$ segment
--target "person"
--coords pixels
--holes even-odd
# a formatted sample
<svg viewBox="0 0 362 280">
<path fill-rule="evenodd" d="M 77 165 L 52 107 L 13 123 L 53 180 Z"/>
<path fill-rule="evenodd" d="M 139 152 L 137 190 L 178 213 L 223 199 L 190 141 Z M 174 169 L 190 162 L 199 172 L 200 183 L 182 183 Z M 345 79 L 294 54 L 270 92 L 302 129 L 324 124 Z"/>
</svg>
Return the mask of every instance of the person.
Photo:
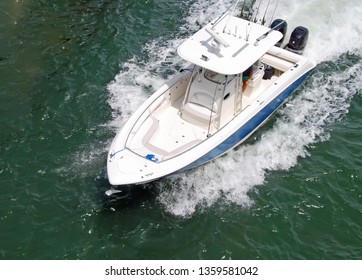
<svg viewBox="0 0 362 280">
<path fill-rule="evenodd" d="M 243 93 L 245 91 L 252 76 L 253 72 L 252 73 L 253 66 L 251 66 L 246 70 L 244 71 L 242 76 L 243 84 L 242 89 Z"/>
</svg>

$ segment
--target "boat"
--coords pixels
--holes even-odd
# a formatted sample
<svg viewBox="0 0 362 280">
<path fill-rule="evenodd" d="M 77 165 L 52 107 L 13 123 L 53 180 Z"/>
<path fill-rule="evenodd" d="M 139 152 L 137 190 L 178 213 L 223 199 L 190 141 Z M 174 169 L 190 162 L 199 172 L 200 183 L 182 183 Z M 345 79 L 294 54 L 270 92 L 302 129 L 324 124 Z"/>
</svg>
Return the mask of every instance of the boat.
<svg viewBox="0 0 362 280">
<path fill-rule="evenodd" d="M 225 12 L 218 18 L 209 23 L 179 45 L 177 52 L 180 57 L 188 62 L 188 66 L 183 69 L 151 95 L 132 115 L 116 135 L 109 149 L 107 164 L 108 180 L 112 186 L 143 184 L 177 173 L 186 171 L 200 166 L 219 157 L 243 142 L 268 120 L 272 115 L 303 82 L 312 72 L 315 64 L 302 55 L 308 38 L 308 29 L 300 26 L 293 31 L 287 44 L 283 47 L 283 42 L 287 25 L 285 20 L 276 19 L 269 27 Z M 115 192 L 113 187 L 107 194 Z"/>
</svg>

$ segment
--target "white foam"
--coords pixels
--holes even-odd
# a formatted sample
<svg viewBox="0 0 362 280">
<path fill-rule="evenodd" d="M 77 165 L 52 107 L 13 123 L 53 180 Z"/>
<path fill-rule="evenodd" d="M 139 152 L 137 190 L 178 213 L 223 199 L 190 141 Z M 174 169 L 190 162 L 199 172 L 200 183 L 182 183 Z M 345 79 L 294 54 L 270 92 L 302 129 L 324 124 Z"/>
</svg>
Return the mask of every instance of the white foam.
<svg viewBox="0 0 362 280">
<path fill-rule="evenodd" d="M 232 203 L 245 207 L 253 203 L 247 193 L 256 186 L 264 184 L 267 172 L 274 170 L 288 170 L 297 164 L 298 158 L 307 156 L 311 145 L 329 138 L 328 124 L 336 122 L 344 116 L 348 110 L 351 98 L 361 87 L 361 79 L 362 66 L 360 61 L 352 67 L 342 70 L 326 73 L 317 69 L 307 86 L 285 107 L 279 111 L 279 116 L 272 128 L 266 131 L 254 144 L 244 145 L 213 162 L 189 172 L 167 178 L 160 183 L 160 194 L 158 199 L 167 211 L 176 215 L 189 216 L 199 209 L 206 209 L 217 202 Z M 307 55 L 319 62 L 338 59 L 341 54 L 348 52 L 356 52 L 356 47 L 362 45 L 358 34 L 362 34 L 358 16 L 362 4 L 355 0 L 349 1 L 330 2 L 325 0 L 313 0 L 300 2 L 295 0 L 282 0 L 274 18 L 287 18 L 290 30 L 299 24 L 308 27 L 311 33 Z M 151 42 L 144 48 L 150 52 L 147 61 L 135 58 L 124 63 L 122 70 L 108 88 L 110 92 L 109 102 L 115 113 L 112 125 L 119 128 L 130 115 L 169 75 L 164 63 L 180 64 L 184 63 L 174 54 L 177 46 L 183 38 L 159 41 L 163 38 Z M 186 25 L 180 27 L 180 33 L 191 33 L 226 9 L 234 1 L 204 1 L 198 0 L 191 6 L 189 15 L 186 19 Z"/>
<path fill-rule="evenodd" d="M 174 185 L 172 189 L 166 188 L 161 193 L 159 199 L 168 211 L 176 215 L 189 216 L 197 210 L 207 208 L 220 199 L 245 207 L 253 203 L 247 193 L 254 187 L 265 183 L 266 173 L 273 170 L 288 170 L 297 164 L 298 158 L 307 156 L 309 150 L 315 143 L 329 139 L 328 124 L 334 123 L 344 117 L 350 105 L 350 100 L 362 86 L 362 62 L 333 75 L 320 73 L 312 79 L 312 84 L 305 89 L 290 102 L 279 112 L 281 116 L 276 121 L 272 129 L 265 132 L 259 140 L 252 144 L 244 145 L 211 163 L 187 173 L 174 176 L 166 181 Z"/>
<path fill-rule="evenodd" d="M 305 55 L 313 59 L 318 63 L 328 60 L 336 59 L 342 54 L 348 51 L 355 51 L 362 46 L 362 26 L 360 16 L 362 12 L 362 2 L 359 0 L 343 0 L 339 1 L 319 0 L 298 1 L 296 0 L 282 0 L 276 12 L 276 17 L 287 19 L 289 25 L 288 32 L 289 34 L 296 26 L 301 25 L 307 27 L 310 32 L 309 42 Z"/>
<path fill-rule="evenodd" d="M 189 15 L 186 19 L 186 25 L 180 28 L 184 29 L 188 29 L 192 28 L 192 30 L 197 30 L 205 24 L 218 17 L 225 11 L 232 6 L 235 1 L 225 0 L 201 1 L 199 0 L 194 3 L 190 8 Z"/>
<path fill-rule="evenodd" d="M 273 19 L 280 18 L 286 20 L 288 24 L 288 30 L 285 42 L 286 44 L 290 35 L 294 28 L 301 25 L 308 28 L 310 32 L 309 42 L 305 55 L 319 63 L 324 61 L 338 58 L 340 55 L 348 51 L 359 51 L 362 44 L 362 26 L 360 18 L 362 11 L 362 3 L 360 0 L 342 1 L 316 0 L 299 1 L 297 0 L 274 0 L 270 2 L 266 15 L 266 24 L 270 24 Z M 268 2 L 262 0 L 257 18 L 260 23 L 263 17 L 264 17 Z M 257 7 L 261 1 L 256 1 L 254 9 L 256 14 Z M 274 8 L 278 1 L 278 5 L 273 18 Z"/>
</svg>

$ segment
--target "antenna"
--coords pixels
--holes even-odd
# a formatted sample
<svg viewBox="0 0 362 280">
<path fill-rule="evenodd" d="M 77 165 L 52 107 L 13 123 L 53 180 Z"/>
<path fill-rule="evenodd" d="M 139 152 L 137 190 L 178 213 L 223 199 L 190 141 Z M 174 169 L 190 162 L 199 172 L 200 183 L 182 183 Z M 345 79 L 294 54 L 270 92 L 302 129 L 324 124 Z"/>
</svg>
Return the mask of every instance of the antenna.
<svg viewBox="0 0 362 280">
<path fill-rule="evenodd" d="M 271 0 L 269 0 L 267 4 L 267 5 L 262 21 L 262 25 L 264 25 L 266 21 L 265 18 L 269 7 L 270 1 Z"/>
<path fill-rule="evenodd" d="M 214 29 L 219 22 L 220 22 L 223 17 L 230 9 L 233 5 L 233 4 L 229 6 L 215 21 L 212 25 L 213 25 L 212 29 Z"/>
<path fill-rule="evenodd" d="M 244 14 L 245 2 L 247 1 L 245 0 L 243 2 L 242 8 L 240 14 L 240 18 L 243 18 Z"/>
<path fill-rule="evenodd" d="M 279 0 L 277 0 L 277 2 L 274 9 L 271 19 L 269 26 L 272 24 L 276 9 L 277 9 L 278 4 Z"/>
<path fill-rule="evenodd" d="M 226 26 L 227 26 L 230 19 L 232 12 L 233 14 L 239 2 L 239 0 L 238 0 L 235 5 L 232 11 L 229 15 L 229 17 L 226 23 L 225 24 L 223 31 L 224 34 L 225 32 Z"/>
<path fill-rule="evenodd" d="M 246 41 L 250 40 L 249 39 L 249 35 L 250 35 L 253 24 L 257 22 L 257 15 L 258 15 L 262 0 L 260 0 L 256 12 L 254 11 L 252 16 L 246 28 Z M 248 29 L 249 25 L 250 27 L 248 31 Z M 254 14 L 255 12 L 255 16 Z"/>
<path fill-rule="evenodd" d="M 253 45 L 257 46 L 259 42 L 267 37 L 272 31 L 276 30 L 279 26 L 285 22 L 285 20 L 282 20 L 282 21 L 267 32 L 262 35 L 256 39 L 255 44 Z"/>
<path fill-rule="evenodd" d="M 255 16 L 253 22 L 256 23 L 257 22 L 257 18 L 260 8 L 262 0 L 260 0 L 259 4 L 257 8 Z"/>
</svg>

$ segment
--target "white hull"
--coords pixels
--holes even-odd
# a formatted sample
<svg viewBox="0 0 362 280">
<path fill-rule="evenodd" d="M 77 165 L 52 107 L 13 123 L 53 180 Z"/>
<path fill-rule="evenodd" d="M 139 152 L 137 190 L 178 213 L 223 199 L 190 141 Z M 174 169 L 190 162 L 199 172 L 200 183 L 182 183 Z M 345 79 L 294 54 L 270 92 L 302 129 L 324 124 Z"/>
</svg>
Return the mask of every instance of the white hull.
<svg viewBox="0 0 362 280">
<path fill-rule="evenodd" d="M 107 170 L 110 183 L 114 185 L 143 184 L 174 173 L 194 168 L 218 157 L 244 141 L 276 111 L 310 73 L 315 65 L 297 54 L 272 46 L 259 58 L 262 66 L 258 69 L 245 90 L 241 90 L 241 76 L 228 74 L 231 80 L 226 80 L 225 84 L 219 83 L 211 90 L 215 82 L 211 81 L 205 65 L 190 65 L 188 70 L 197 69 L 193 72 L 185 70 L 177 75 L 158 90 L 136 111 L 116 136 L 111 145 L 107 161 Z M 203 91 L 210 92 L 214 102 L 210 110 L 197 104 L 201 100 L 206 100 Z M 265 65 L 272 66 L 275 70 L 275 74 L 269 79 L 262 79 Z M 222 98 L 216 105 L 216 98 L 219 94 Z M 224 93 L 220 92 L 224 85 Z"/>
</svg>

